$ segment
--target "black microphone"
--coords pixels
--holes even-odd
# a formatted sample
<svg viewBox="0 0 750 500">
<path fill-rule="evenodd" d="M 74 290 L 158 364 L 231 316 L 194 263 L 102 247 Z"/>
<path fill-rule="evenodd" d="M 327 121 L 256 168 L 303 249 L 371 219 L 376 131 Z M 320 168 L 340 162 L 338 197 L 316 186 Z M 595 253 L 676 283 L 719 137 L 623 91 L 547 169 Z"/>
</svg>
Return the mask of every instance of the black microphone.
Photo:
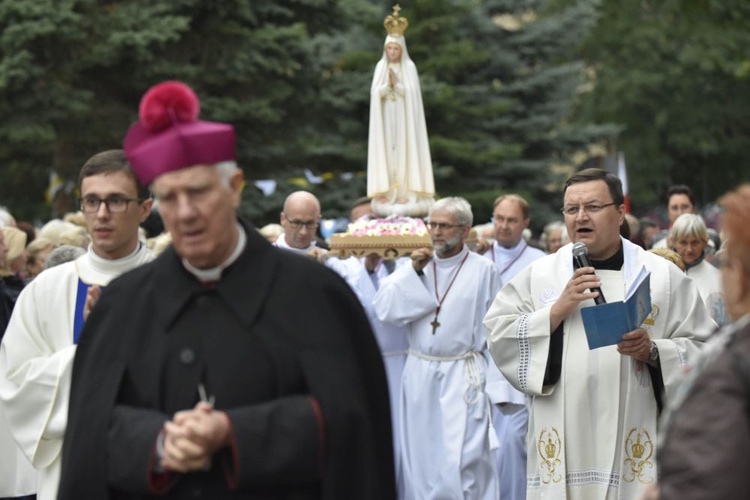
<svg viewBox="0 0 750 500">
<path fill-rule="evenodd" d="M 574 268 L 593 267 L 588 257 L 588 248 L 583 242 L 578 242 L 573 245 L 572 251 L 574 263 Z M 593 287 L 589 289 L 592 292 L 599 292 L 598 296 L 594 298 L 596 304 L 598 305 L 607 303 L 600 287 Z"/>
</svg>

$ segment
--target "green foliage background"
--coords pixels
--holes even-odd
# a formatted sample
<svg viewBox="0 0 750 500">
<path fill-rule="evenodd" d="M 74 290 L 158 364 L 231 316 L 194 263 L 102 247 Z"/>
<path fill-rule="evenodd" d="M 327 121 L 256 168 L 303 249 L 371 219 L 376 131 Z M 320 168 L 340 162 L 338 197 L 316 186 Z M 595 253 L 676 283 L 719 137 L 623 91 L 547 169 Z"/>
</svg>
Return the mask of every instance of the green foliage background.
<svg viewBox="0 0 750 500">
<path fill-rule="evenodd" d="M 638 210 L 659 202 L 665 186 L 676 181 L 691 184 L 707 202 L 749 176 L 744 152 L 748 150 L 749 5 L 745 2 L 598 0 L 404 0 L 401 13 L 411 21 L 406 43 L 420 73 L 438 195 L 464 195 L 473 205 L 477 222 L 488 220 L 493 199 L 502 192 L 520 192 L 532 201 L 535 230 L 559 214 L 561 181 L 597 144 L 609 153 L 626 152 L 633 205 Z M 122 137 L 135 120 L 140 96 L 155 82 L 177 78 L 190 84 L 202 99 L 202 119 L 232 122 L 238 131 L 238 159 L 248 179 L 242 211 L 258 225 L 276 221 L 285 195 L 301 186 L 304 168 L 325 177 L 325 183 L 305 186 L 321 198 L 325 217 L 346 216 L 351 201 L 364 194 L 370 81 L 384 41 L 383 19 L 391 10 L 392 2 L 368 0 L 0 0 L 0 201 L 21 218 L 44 221 L 53 215 L 43 199 L 51 169 L 73 180 L 81 164 L 97 150 L 120 147 Z M 265 198 L 251 181 L 270 178 L 278 181 L 277 193 Z"/>
</svg>

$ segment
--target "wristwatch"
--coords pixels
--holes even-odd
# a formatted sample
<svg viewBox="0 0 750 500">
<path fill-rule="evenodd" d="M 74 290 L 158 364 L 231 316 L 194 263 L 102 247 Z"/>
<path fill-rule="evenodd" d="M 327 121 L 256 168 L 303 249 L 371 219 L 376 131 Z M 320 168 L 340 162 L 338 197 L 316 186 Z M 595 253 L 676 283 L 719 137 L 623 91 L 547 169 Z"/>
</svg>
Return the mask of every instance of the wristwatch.
<svg viewBox="0 0 750 500">
<path fill-rule="evenodd" d="M 654 363 L 658 362 L 659 356 L 659 352 L 657 347 L 654 341 L 651 341 L 651 345 L 649 355 L 648 361 Z"/>
</svg>

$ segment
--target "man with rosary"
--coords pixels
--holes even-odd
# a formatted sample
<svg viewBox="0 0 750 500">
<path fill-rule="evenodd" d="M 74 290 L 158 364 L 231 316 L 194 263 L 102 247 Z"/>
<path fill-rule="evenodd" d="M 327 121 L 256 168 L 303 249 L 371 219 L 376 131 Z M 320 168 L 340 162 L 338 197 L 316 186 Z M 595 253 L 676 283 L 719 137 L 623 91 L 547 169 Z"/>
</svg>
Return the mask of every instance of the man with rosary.
<svg viewBox="0 0 750 500">
<path fill-rule="evenodd" d="M 448 197 L 437 201 L 429 212 L 428 223 L 433 249 L 423 248 L 412 253 L 412 265 L 404 265 L 380 281 L 380 287 L 373 301 L 375 311 L 381 322 L 405 327 L 409 349 L 402 377 L 400 427 L 403 472 L 406 498 L 468 498 L 476 500 L 495 500 L 500 496 L 494 451 L 496 447 L 495 432 L 491 425 L 490 399 L 485 388 L 488 371 L 498 370 L 488 357 L 482 319 L 500 288 L 500 274 L 491 262 L 470 251 L 464 242 L 471 228 L 473 217 L 469 203 L 462 198 Z"/>
<path fill-rule="evenodd" d="M 528 425 L 527 397 L 515 388 L 500 374 L 498 381 L 492 380 L 490 386 L 493 391 L 491 397 L 498 405 L 493 407 L 493 421 L 500 445 L 497 455 L 498 471 L 500 483 L 501 498 L 526 498 L 526 436 Z M 543 251 L 528 245 L 522 236 L 523 232 L 530 224 L 529 204 L 524 198 L 516 194 L 505 194 L 495 200 L 493 210 L 493 220 L 495 240 L 483 256 L 491 260 L 499 270 L 503 285 L 508 282 L 532 262 L 546 255 Z"/>
</svg>

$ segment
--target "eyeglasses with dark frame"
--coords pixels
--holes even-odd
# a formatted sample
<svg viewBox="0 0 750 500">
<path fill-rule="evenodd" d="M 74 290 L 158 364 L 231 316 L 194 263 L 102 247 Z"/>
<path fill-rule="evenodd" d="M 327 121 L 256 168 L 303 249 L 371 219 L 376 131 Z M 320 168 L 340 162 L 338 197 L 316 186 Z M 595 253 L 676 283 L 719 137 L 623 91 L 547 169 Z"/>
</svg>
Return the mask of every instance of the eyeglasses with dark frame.
<svg viewBox="0 0 750 500">
<path fill-rule="evenodd" d="M 462 224 L 453 224 L 433 222 L 426 222 L 426 224 L 432 231 L 439 228 L 442 232 L 446 230 L 466 226 Z"/>
<path fill-rule="evenodd" d="M 573 216 L 577 216 L 581 209 L 582 209 L 589 214 L 597 213 L 601 211 L 605 208 L 610 206 L 617 205 L 615 202 L 605 204 L 595 203 L 590 203 L 579 205 L 563 207 L 561 211 L 564 215 Z"/>
<path fill-rule="evenodd" d="M 289 219 L 286 214 L 282 214 L 291 227 L 295 229 L 299 229 L 303 227 L 303 226 L 309 230 L 315 229 L 319 225 L 319 221 L 315 220 L 308 221 L 294 220 Z"/>
<path fill-rule="evenodd" d="M 109 213 L 122 213 L 126 211 L 130 202 L 140 203 L 145 200 L 138 198 L 127 198 L 119 196 L 112 196 L 105 199 L 102 199 L 95 196 L 87 196 L 79 199 L 79 206 L 82 212 L 87 213 L 94 213 L 98 212 L 102 203 L 103 203 Z"/>
</svg>

